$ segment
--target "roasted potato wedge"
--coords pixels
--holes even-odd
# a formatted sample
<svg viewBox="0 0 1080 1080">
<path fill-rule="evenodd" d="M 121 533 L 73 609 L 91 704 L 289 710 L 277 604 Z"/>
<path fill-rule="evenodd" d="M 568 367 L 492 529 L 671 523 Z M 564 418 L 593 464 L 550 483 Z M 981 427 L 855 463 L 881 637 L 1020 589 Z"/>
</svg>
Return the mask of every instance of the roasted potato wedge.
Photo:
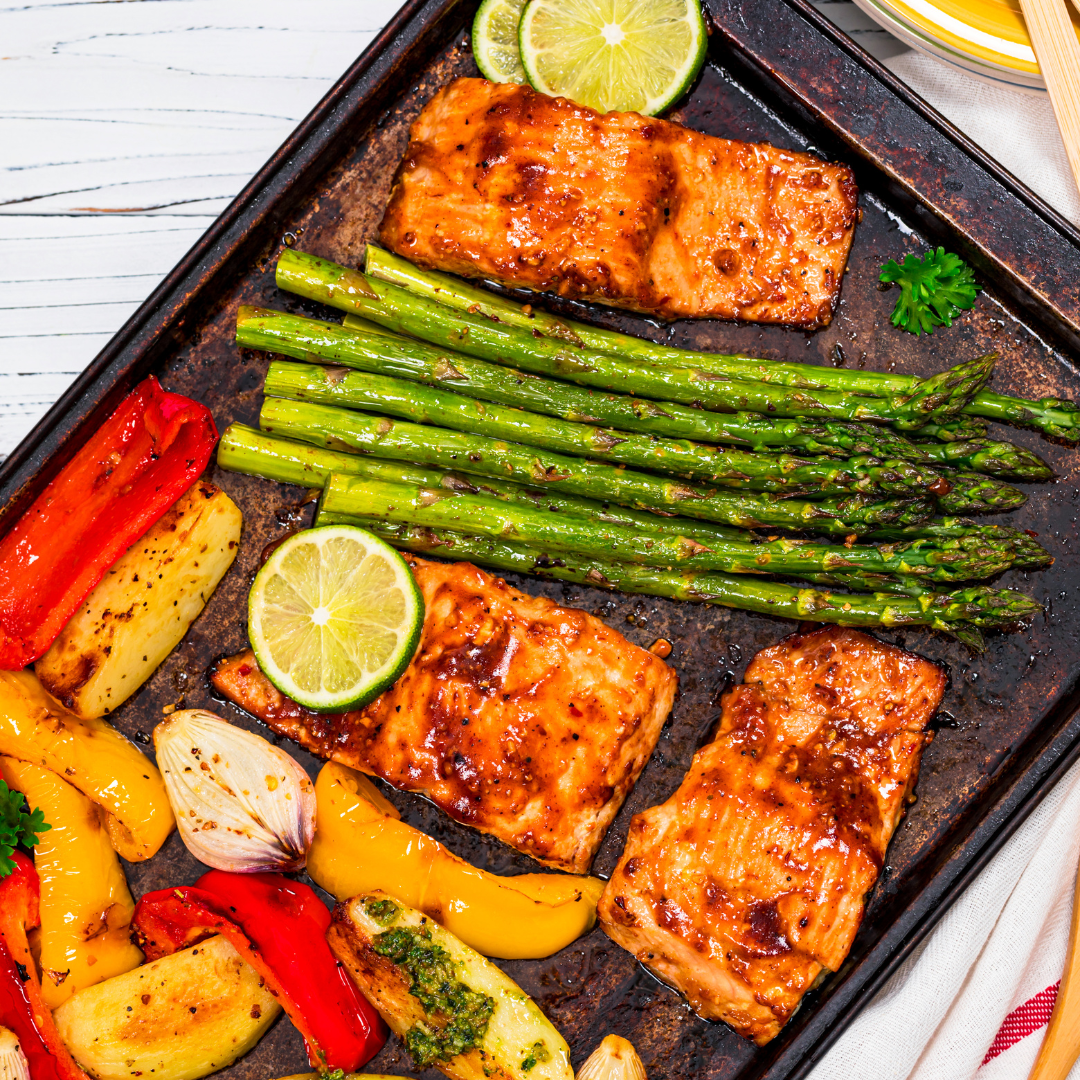
<svg viewBox="0 0 1080 1080">
<path fill-rule="evenodd" d="M 241 512 L 226 494 L 208 482 L 200 481 L 185 493 L 163 517 L 113 565 L 34 667 L 42 685 L 71 711 L 83 719 L 106 716 L 138 689 L 183 637 L 236 557 L 241 530 Z"/>
<path fill-rule="evenodd" d="M 258 975 L 223 937 L 215 936 L 185 951 L 177 952 L 76 993 L 53 1012 L 57 1028 L 73 1057 L 96 1080 L 129 1080 L 141 1076 L 162 1080 L 196 1080 L 228 1065 L 253 1048 L 282 1009 Z"/>
<path fill-rule="evenodd" d="M 361 990 L 395 1033 L 403 1038 L 418 1067 L 432 1064 L 454 1080 L 573 1080 L 568 1046 L 536 1004 L 500 969 L 421 912 L 402 905 L 382 892 L 364 894 L 336 907 L 328 937 L 331 948 Z"/>
</svg>

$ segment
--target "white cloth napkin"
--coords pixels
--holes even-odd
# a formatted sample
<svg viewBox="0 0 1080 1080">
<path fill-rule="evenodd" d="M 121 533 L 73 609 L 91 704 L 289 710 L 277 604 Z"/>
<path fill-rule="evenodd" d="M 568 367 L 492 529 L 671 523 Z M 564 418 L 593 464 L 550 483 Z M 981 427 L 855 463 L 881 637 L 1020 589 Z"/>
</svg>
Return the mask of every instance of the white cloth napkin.
<svg viewBox="0 0 1080 1080">
<path fill-rule="evenodd" d="M 1065 150 L 1049 99 L 1046 95 L 1017 91 L 987 83 L 922 53 L 910 51 L 883 61 L 895 74 L 1017 177 L 1073 223 L 1080 227 L 1080 192 L 1072 176 Z"/>
<path fill-rule="evenodd" d="M 1080 841 L 1080 767 L 1070 771 L 944 917 L 925 942 L 865 1008 L 811 1074 L 811 1080 L 846 1080 L 871 1074 L 879 1080 L 1024 1080 L 1034 1063 L 1053 1007 L 1065 962 Z M 921 53 L 908 52 L 885 61 L 894 73 L 1066 217 L 1080 226 L 1080 200 L 1048 98 L 989 85 Z M 1068 1080 L 1080 1080 L 1079 1064 L 1071 1072 Z"/>
</svg>

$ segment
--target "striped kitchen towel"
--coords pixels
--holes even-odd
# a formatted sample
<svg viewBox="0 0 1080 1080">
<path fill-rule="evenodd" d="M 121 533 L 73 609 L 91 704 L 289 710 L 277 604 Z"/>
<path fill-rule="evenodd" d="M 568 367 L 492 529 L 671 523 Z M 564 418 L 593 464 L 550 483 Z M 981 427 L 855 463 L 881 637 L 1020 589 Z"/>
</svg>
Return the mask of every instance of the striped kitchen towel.
<svg viewBox="0 0 1080 1080">
<path fill-rule="evenodd" d="M 867 1075 L 866 1066 L 872 1061 L 874 1080 L 1024 1080 L 1034 1063 L 1052 1008 L 1065 962 L 1080 841 L 1080 768 L 1078 764 L 1063 778 L 945 915 L 929 937 L 865 1008 L 811 1074 L 811 1080 L 844 1080 Z M 1071 1071 L 1069 1080 L 1080 1080 L 1080 1065 Z"/>
</svg>

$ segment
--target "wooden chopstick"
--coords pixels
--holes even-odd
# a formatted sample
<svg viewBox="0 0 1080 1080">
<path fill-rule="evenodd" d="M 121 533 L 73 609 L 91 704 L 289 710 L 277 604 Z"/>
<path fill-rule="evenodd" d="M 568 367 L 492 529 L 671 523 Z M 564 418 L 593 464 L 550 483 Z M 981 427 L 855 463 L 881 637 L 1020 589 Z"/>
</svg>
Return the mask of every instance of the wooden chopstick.
<svg viewBox="0 0 1080 1080">
<path fill-rule="evenodd" d="M 1080 871 L 1078 874 L 1074 899 L 1067 959 L 1054 1009 L 1039 1053 L 1028 1080 L 1065 1080 L 1080 1054 L 1080 941 Z"/>
<path fill-rule="evenodd" d="M 1066 0 L 1020 0 L 1020 5 L 1042 76 L 1046 84 L 1054 111 L 1063 139 L 1075 182 L 1080 191 L 1080 43 L 1070 17 Z"/>
</svg>

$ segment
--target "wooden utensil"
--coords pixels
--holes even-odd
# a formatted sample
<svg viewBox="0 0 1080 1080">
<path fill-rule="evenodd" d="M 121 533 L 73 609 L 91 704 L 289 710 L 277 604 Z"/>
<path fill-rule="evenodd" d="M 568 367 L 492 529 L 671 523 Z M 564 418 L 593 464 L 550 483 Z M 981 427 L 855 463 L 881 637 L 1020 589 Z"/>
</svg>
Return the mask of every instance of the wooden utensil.
<svg viewBox="0 0 1080 1080">
<path fill-rule="evenodd" d="M 1066 0 L 1020 0 L 1020 5 L 1041 73 L 1046 84 L 1054 111 L 1063 139 L 1075 182 L 1080 191 L 1080 43 L 1070 17 Z"/>
<path fill-rule="evenodd" d="M 1028 1080 L 1065 1080 L 1080 1053 L 1080 947 L 1080 871 L 1078 871 L 1066 964 L 1052 1015 L 1038 1056 Z"/>
</svg>

